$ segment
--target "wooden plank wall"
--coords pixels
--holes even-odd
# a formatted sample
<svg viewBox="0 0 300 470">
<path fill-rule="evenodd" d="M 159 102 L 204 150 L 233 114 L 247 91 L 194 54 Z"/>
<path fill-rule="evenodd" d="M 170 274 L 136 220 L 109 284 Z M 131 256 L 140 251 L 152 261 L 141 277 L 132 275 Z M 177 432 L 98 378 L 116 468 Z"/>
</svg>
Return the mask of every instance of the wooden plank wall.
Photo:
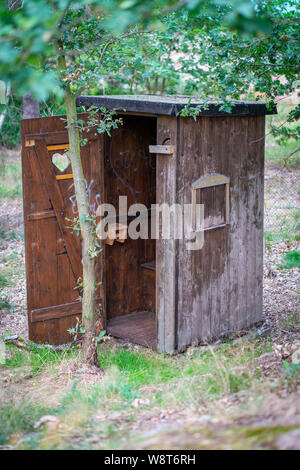
<svg viewBox="0 0 300 470">
<path fill-rule="evenodd" d="M 68 342 L 72 339 L 67 330 L 75 325 L 81 313 L 81 306 L 78 300 L 78 290 L 74 289 L 76 285 L 76 280 L 82 272 L 80 239 L 74 235 L 70 235 L 69 222 L 65 219 L 76 217 L 76 207 L 74 199 L 73 179 L 56 180 L 56 174 L 62 174 L 51 162 L 51 157 L 54 152 L 47 153 L 46 145 L 64 144 L 69 141 L 62 116 L 51 117 L 25 120 L 21 121 L 22 139 L 22 159 L 25 243 L 29 336 L 34 342 L 59 344 Z M 103 195 L 102 177 L 100 152 L 101 138 L 88 136 L 90 140 L 81 150 L 85 176 L 89 190 L 91 205 L 98 203 Z M 99 255 L 97 262 L 97 279 L 101 280 L 103 255 Z M 103 287 L 99 287 L 98 298 L 98 305 L 104 304 Z M 24 146 L 27 139 L 35 140 L 35 145 L 31 147 Z M 72 173 L 71 165 L 63 173 Z M 87 115 L 81 115 L 81 119 L 86 119 Z"/>
<path fill-rule="evenodd" d="M 177 177 L 177 202 L 184 204 L 191 203 L 191 184 L 201 176 L 210 173 L 220 173 L 230 177 L 230 225 L 225 228 L 218 229 L 205 232 L 204 248 L 198 251 L 186 251 L 184 239 L 177 242 L 177 253 L 178 265 L 176 274 L 178 281 L 176 296 L 178 312 L 177 323 L 177 350 L 182 351 L 190 344 L 208 341 L 227 333 L 240 331 L 249 327 L 262 319 L 263 233 L 263 185 L 265 116 L 255 117 L 202 117 L 196 122 L 191 119 L 180 118 L 179 129 Z M 212 206 L 217 193 L 212 192 Z M 209 201 L 207 201 L 204 211 L 209 211 Z"/>
</svg>

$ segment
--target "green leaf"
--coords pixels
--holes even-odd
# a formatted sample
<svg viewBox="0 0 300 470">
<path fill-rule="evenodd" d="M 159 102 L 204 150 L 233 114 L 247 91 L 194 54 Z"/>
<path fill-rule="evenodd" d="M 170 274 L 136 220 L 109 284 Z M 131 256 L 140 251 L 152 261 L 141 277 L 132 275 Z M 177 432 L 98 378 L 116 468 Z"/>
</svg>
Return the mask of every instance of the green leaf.
<svg viewBox="0 0 300 470">
<path fill-rule="evenodd" d="M 106 335 L 106 330 L 102 330 L 97 337 L 96 340 L 98 342 L 100 341 L 102 337 Z"/>
</svg>

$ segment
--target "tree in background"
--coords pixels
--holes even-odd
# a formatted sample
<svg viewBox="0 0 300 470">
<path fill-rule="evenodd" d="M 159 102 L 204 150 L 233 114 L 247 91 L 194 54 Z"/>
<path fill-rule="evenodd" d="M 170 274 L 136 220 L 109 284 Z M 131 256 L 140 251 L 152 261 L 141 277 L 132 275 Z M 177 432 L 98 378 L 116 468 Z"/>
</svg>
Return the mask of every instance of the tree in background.
<svg viewBox="0 0 300 470">
<path fill-rule="evenodd" d="M 142 37 L 146 37 L 153 28 L 162 31 L 162 36 L 166 29 L 159 20 L 173 11 L 185 12 L 186 18 L 184 27 L 188 29 L 192 42 L 196 27 L 201 31 L 209 18 L 212 22 L 215 15 L 219 14 L 219 1 L 189 0 L 183 1 L 167 0 L 147 1 L 135 0 L 128 1 L 122 0 L 25 0 L 17 10 L 9 10 L 5 3 L 0 5 L 0 78 L 7 83 L 11 82 L 17 92 L 21 95 L 32 93 L 35 99 L 46 100 L 52 93 L 64 100 L 67 117 L 67 125 L 70 147 L 69 152 L 74 178 L 74 185 L 79 217 L 78 221 L 82 239 L 83 286 L 82 306 L 83 346 L 83 361 L 89 364 L 98 364 L 95 330 L 96 309 L 95 304 L 96 290 L 94 265 L 95 261 L 95 242 L 93 222 L 89 209 L 80 154 L 80 130 L 83 123 L 77 118 L 76 97 L 93 84 L 98 84 L 103 75 L 103 60 L 107 58 L 106 67 L 111 68 L 115 59 L 112 50 L 127 39 L 134 37 L 147 58 L 147 47 L 137 41 Z M 232 0 L 227 2 L 231 7 L 226 9 L 221 21 L 250 34 L 263 33 L 268 34 L 270 30 L 270 23 L 267 17 L 259 15 L 253 2 L 246 0 L 242 2 Z M 172 38 L 181 38 L 175 27 L 169 24 L 169 35 L 163 48 L 163 55 L 172 49 Z M 104 132 L 114 125 L 109 115 L 108 121 L 104 113 L 98 124 L 98 132 Z M 158 70 L 157 77 L 161 74 L 161 91 L 167 89 L 166 85 L 168 70 L 167 65 L 162 73 Z M 149 91 L 159 91 L 158 79 L 154 78 L 147 87 Z M 181 41 L 181 47 L 188 47 Z M 162 40 L 157 36 L 158 43 Z"/>
<path fill-rule="evenodd" d="M 22 106 L 23 116 L 22 116 L 24 119 L 29 118 L 35 118 L 40 116 L 40 106 L 38 101 L 33 98 L 32 93 L 29 93 L 25 95 L 24 94 L 23 99 Z M 7 0 L 7 3 L 9 10 L 15 10 L 19 9 L 22 5 L 22 1 L 20 0 Z M 0 123 L 0 131 L 1 129 L 1 121 Z"/>
<path fill-rule="evenodd" d="M 260 32 L 254 36 L 251 27 L 240 31 L 230 25 L 226 19 L 232 12 L 232 7 L 227 4 L 221 4 L 212 12 L 208 5 L 202 4 L 201 15 L 192 15 L 186 10 L 174 11 L 162 19 L 162 28 L 147 35 L 142 35 L 139 40 L 129 37 L 111 46 L 101 66 L 103 80 L 102 91 L 99 86 L 96 92 L 111 92 L 111 90 L 134 93 L 178 93 L 195 95 L 205 102 L 214 98 L 223 103 L 224 110 L 230 111 L 233 99 L 250 99 L 267 101 L 270 107 L 292 94 L 296 93 L 299 86 L 300 23 L 298 2 L 293 0 L 256 1 L 255 7 L 260 19 L 268 18 L 267 29 L 263 32 L 263 24 Z M 290 111 L 286 120 L 278 126 L 271 124 L 271 132 L 281 142 L 299 138 L 299 103 Z"/>
<path fill-rule="evenodd" d="M 299 2 L 292 0 L 262 0 L 256 2 L 256 8 L 260 17 L 268 17 L 271 27 L 268 33 L 253 38 L 247 34 L 239 34 L 226 26 L 223 21 L 224 12 L 220 11 L 219 15 L 204 25 L 201 31 L 201 47 L 199 51 L 199 62 L 203 68 L 201 75 L 201 81 L 191 80 L 202 98 L 206 95 L 216 97 L 227 103 L 230 110 L 231 100 L 243 97 L 267 101 L 270 107 L 291 95 L 298 92 L 299 88 L 300 68 L 299 60 L 300 50 L 300 17 Z M 298 140 L 300 132 L 300 127 L 297 123 L 300 116 L 299 100 L 290 111 L 285 122 L 283 122 L 278 126 L 271 124 L 271 132 L 281 143 L 289 139 Z M 293 153 L 299 152 L 300 146 Z"/>
</svg>

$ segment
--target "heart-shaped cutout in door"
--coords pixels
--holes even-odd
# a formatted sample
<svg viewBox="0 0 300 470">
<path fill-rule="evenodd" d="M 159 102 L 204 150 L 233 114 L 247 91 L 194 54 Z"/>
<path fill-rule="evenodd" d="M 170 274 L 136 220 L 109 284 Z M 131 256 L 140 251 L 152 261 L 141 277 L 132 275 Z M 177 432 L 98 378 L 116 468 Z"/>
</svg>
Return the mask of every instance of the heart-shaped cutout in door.
<svg viewBox="0 0 300 470">
<path fill-rule="evenodd" d="M 52 157 L 52 162 L 61 172 L 65 171 L 68 167 L 70 163 L 70 159 L 68 154 L 67 152 L 63 154 L 55 153 Z"/>
</svg>

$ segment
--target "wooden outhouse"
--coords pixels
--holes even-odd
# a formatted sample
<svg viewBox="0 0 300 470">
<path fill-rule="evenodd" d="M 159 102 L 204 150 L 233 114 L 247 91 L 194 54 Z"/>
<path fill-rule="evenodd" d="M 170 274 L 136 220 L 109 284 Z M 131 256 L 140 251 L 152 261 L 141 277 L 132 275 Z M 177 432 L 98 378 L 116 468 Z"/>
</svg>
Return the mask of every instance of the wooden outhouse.
<svg viewBox="0 0 300 470">
<path fill-rule="evenodd" d="M 134 204 L 143 204 L 149 210 L 149 225 L 152 205 L 192 205 L 192 230 L 195 236 L 201 235 L 203 242 L 200 249 L 186 249 L 191 236 L 161 238 L 126 238 L 123 242 L 105 243 L 96 263 L 98 281 L 97 306 L 104 327 L 111 335 L 169 353 L 185 350 L 189 345 L 208 342 L 224 335 L 242 332 L 262 320 L 264 176 L 264 144 L 266 105 L 262 103 L 236 102 L 230 115 L 222 111 L 216 102 L 200 109 L 197 118 L 179 116 L 180 111 L 188 104 L 189 97 L 139 95 L 135 96 L 83 96 L 78 98 L 77 106 L 114 109 L 122 116 L 123 124 L 113 131 L 111 137 L 92 130 L 84 135 L 89 141 L 82 148 L 82 158 L 90 209 L 95 214 L 100 203 L 109 203 L 118 208 L 119 196 L 127 196 L 128 207 Z M 72 340 L 68 330 L 77 323 L 81 313 L 77 280 L 81 277 L 80 240 L 68 227 L 77 213 L 71 167 L 67 161 L 58 168 L 54 161 L 68 150 L 68 137 L 63 116 L 22 120 L 22 154 L 28 314 L 30 340 L 58 344 Z M 194 208 L 197 204 L 204 204 L 204 222 L 199 231 L 194 225 Z M 79 118 L 86 122 L 88 113 L 83 113 Z M 192 100 L 189 106 L 198 106 L 200 102 Z"/>
</svg>

